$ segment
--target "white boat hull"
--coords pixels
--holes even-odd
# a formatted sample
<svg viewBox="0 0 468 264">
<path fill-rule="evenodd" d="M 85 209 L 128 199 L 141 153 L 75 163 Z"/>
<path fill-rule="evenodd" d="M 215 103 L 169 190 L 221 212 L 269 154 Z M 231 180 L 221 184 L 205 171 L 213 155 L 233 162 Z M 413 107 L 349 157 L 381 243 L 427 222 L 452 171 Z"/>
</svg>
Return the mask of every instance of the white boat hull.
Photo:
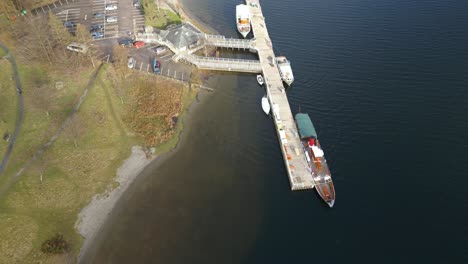
<svg viewBox="0 0 468 264">
<path fill-rule="evenodd" d="M 243 32 L 242 29 L 238 27 L 238 30 L 241 35 L 245 38 L 246 38 L 246 36 L 250 33 L 250 29 L 247 31 L 244 30 Z"/>
<path fill-rule="evenodd" d="M 268 115 L 270 111 L 270 105 L 267 97 L 265 95 L 262 99 L 261 104 L 262 104 L 262 108 L 265 113 L 266 114 Z"/>
<path fill-rule="evenodd" d="M 251 18 L 249 9 L 247 5 L 240 4 L 242 5 L 236 5 L 236 22 L 237 28 L 240 34 L 245 38 L 250 33 L 251 29 Z"/>
<path fill-rule="evenodd" d="M 264 83 L 263 77 L 261 75 L 257 75 L 257 80 L 258 84 L 262 86 Z"/>
</svg>

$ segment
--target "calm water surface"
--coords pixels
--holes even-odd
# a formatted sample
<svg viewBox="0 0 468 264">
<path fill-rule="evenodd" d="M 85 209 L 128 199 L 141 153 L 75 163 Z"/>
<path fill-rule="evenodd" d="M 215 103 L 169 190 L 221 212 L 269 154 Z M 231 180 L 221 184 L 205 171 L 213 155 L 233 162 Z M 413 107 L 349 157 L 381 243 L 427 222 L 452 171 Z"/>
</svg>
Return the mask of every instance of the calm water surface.
<svg viewBox="0 0 468 264">
<path fill-rule="evenodd" d="M 181 147 L 158 164 L 149 167 L 124 198 L 87 258 L 92 263 L 415 263 L 468 263 L 468 161 L 468 95 L 466 83 L 468 76 L 468 1 L 343 0 L 297 1 L 263 1 L 262 5 L 276 53 L 285 55 L 291 60 L 296 80 L 288 94 L 293 111 L 308 112 L 313 120 L 326 153 L 337 191 L 337 200 L 333 209 L 328 209 L 313 191 L 291 192 L 271 119 L 261 112 L 260 100 L 264 92 L 256 83 L 253 75 L 220 74 L 208 84 L 217 91 L 201 97 L 202 103 L 192 111 Z M 183 0 L 186 8 L 204 22 L 227 36 L 237 36 L 234 21 L 236 0 Z"/>
</svg>

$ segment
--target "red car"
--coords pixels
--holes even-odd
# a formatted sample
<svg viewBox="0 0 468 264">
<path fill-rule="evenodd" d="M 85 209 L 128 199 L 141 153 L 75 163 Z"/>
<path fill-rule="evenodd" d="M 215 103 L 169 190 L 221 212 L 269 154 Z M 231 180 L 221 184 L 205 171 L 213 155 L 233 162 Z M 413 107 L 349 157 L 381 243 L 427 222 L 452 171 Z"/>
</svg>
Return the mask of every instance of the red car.
<svg viewBox="0 0 468 264">
<path fill-rule="evenodd" d="M 134 42 L 134 47 L 138 49 L 139 48 L 143 47 L 145 44 L 143 41 L 138 41 Z"/>
</svg>

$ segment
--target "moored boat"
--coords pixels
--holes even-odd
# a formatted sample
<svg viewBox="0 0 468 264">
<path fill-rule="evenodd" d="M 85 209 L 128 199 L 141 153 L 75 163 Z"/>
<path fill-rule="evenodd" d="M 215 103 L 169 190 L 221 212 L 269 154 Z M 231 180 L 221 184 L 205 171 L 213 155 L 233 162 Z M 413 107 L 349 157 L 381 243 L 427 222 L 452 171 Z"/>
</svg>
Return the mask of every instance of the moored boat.
<svg viewBox="0 0 468 264">
<path fill-rule="evenodd" d="M 296 122 L 303 147 L 316 190 L 323 200 L 331 207 L 333 207 L 335 200 L 335 190 L 329 169 L 322 149 L 318 139 L 316 131 L 308 114 L 300 113 L 295 116 Z"/>
<path fill-rule="evenodd" d="M 262 76 L 263 75 L 257 75 L 257 80 L 258 84 L 262 86 L 264 84 L 264 80 Z"/>
<path fill-rule="evenodd" d="M 265 113 L 266 114 L 268 115 L 270 111 L 270 105 L 267 97 L 266 95 L 262 97 L 262 101 L 261 102 L 262 108 Z"/>
<path fill-rule="evenodd" d="M 251 18 L 249 9 L 247 5 L 241 4 L 236 6 L 236 22 L 237 28 L 239 32 L 244 38 L 250 33 L 251 27 Z"/>
<path fill-rule="evenodd" d="M 276 56 L 276 61 L 280 75 L 283 81 L 289 86 L 293 83 L 294 79 L 294 78 L 289 59 L 288 61 L 285 56 L 278 56 L 277 58 Z"/>
</svg>

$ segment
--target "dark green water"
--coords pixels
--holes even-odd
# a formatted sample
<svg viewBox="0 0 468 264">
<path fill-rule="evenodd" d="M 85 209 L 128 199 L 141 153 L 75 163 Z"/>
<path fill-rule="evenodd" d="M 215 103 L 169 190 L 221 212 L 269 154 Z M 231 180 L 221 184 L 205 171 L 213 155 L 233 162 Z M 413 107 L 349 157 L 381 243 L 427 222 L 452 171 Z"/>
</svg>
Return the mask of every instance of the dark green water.
<svg viewBox="0 0 468 264">
<path fill-rule="evenodd" d="M 149 167 L 120 203 L 111 220 L 87 257 L 93 263 L 468 263 L 468 95 L 466 82 L 468 78 L 468 1 L 377 1 L 355 0 L 285 1 L 261 1 L 276 52 L 291 59 L 296 82 L 288 94 L 293 111 L 307 112 L 311 115 L 326 153 L 337 191 L 337 200 L 333 209 L 328 208 L 313 191 L 291 192 L 271 120 L 261 112 L 260 100 L 264 92 L 256 83 L 253 75 L 221 75 L 208 84 L 217 91 L 201 98 L 202 103 L 193 110 L 180 148 L 158 164 Z M 188 10 L 223 34 L 235 36 L 234 14 L 237 1 L 221 0 L 184 0 Z"/>
</svg>

